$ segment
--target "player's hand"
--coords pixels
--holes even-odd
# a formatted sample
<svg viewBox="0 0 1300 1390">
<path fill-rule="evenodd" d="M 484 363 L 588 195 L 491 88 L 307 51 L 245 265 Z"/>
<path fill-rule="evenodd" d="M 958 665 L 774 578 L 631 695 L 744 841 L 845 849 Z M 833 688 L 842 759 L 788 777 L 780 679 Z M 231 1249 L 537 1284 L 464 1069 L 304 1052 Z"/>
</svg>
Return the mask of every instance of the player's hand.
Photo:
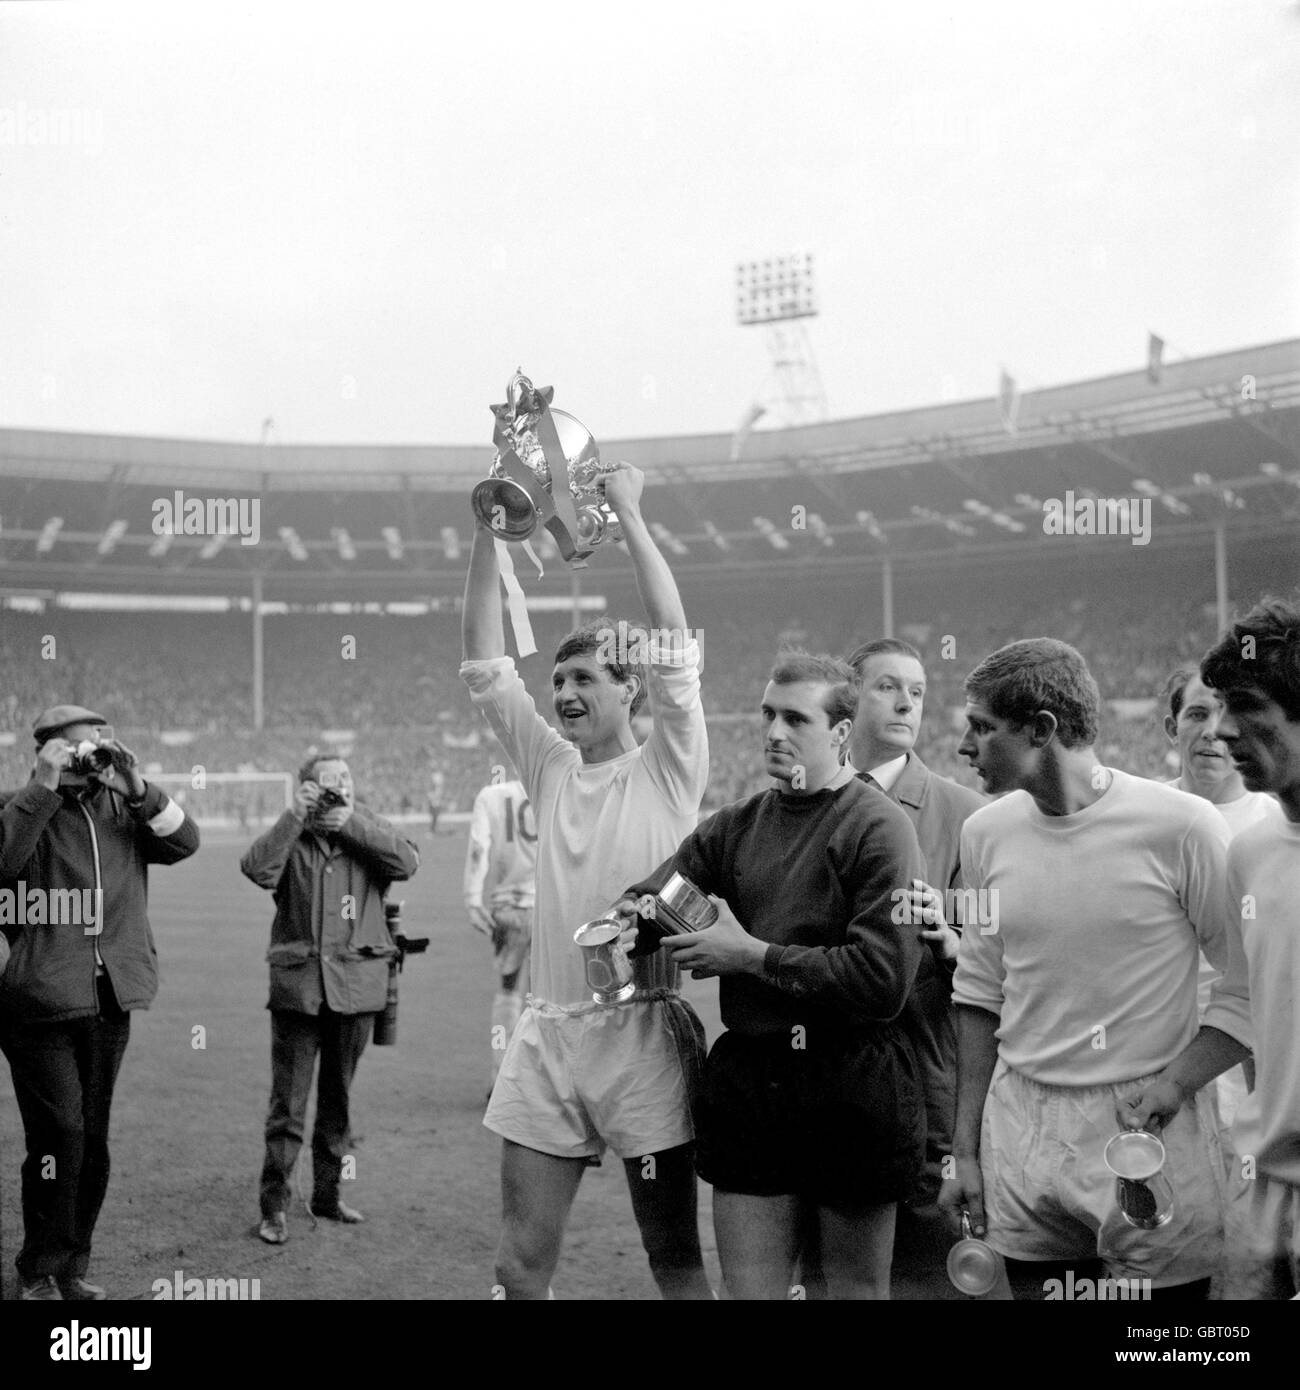
<svg viewBox="0 0 1300 1390">
<path fill-rule="evenodd" d="M 489 937 L 493 935 L 494 922 L 491 914 L 481 903 L 470 903 L 466 905 L 471 928 Z"/>
<path fill-rule="evenodd" d="M 1139 1090 L 1121 1100 L 1116 1106 L 1116 1116 L 1121 1129 L 1133 1130 L 1142 1129 L 1157 1133 L 1170 1122 L 1184 1103 L 1184 1091 L 1175 1082 L 1157 1077 Z"/>
<path fill-rule="evenodd" d="M 61 773 L 70 765 L 75 752 L 74 745 L 69 741 L 58 738 L 49 738 L 37 749 L 34 778 L 48 789 L 57 790 Z"/>
<path fill-rule="evenodd" d="M 110 766 L 94 775 L 104 785 L 134 800 L 144 795 L 146 788 L 145 782 L 139 771 L 139 761 L 135 754 L 115 739 L 103 739 L 100 746 L 108 750 L 112 757 Z"/>
<path fill-rule="evenodd" d="M 943 895 L 931 886 L 918 879 L 913 879 L 911 888 L 906 893 L 908 911 L 904 920 L 924 924 L 918 934 L 921 940 L 927 942 L 940 960 L 947 962 L 957 959 L 961 936 L 946 922 Z"/>
<path fill-rule="evenodd" d="M 938 1204 L 947 1211 L 959 1229 L 960 1217 L 963 1209 L 969 1214 L 972 1234 L 982 1238 L 986 1231 L 986 1217 L 984 1209 L 982 1176 L 978 1158 L 955 1158 L 955 1176 L 943 1180 L 938 1196 Z"/>
<path fill-rule="evenodd" d="M 332 833 L 340 831 L 350 819 L 353 813 L 353 808 L 349 803 L 332 807 L 322 812 L 318 811 L 315 818 L 318 825 L 326 831 Z"/>
<path fill-rule="evenodd" d="M 621 925 L 620 935 L 615 944 L 627 953 L 637 948 L 639 938 L 640 924 L 638 920 L 638 906 L 644 907 L 645 901 L 625 894 L 607 911 L 606 916 L 617 918 Z"/>
<path fill-rule="evenodd" d="M 621 518 L 625 511 L 631 513 L 638 510 L 645 480 L 644 472 L 627 463 L 619 462 L 603 478 L 605 498 L 610 506 Z"/>
<path fill-rule="evenodd" d="M 630 895 L 624 895 L 609 909 L 606 915 L 618 918 L 623 925 L 625 930 L 630 927 L 634 932 L 638 927 L 638 906 L 644 901 Z"/>
<path fill-rule="evenodd" d="M 701 979 L 727 974 L 747 973 L 761 973 L 767 947 L 748 933 L 734 919 L 722 918 L 713 926 L 700 931 L 665 936 L 661 945 L 673 954 L 675 961 L 681 968 L 690 970 L 692 978 Z"/>
<path fill-rule="evenodd" d="M 321 789 L 318 784 L 310 779 L 299 784 L 295 791 L 292 807 L 293 814 L 302 821 L 308 819 L 319 800 Z"/>
</svg>

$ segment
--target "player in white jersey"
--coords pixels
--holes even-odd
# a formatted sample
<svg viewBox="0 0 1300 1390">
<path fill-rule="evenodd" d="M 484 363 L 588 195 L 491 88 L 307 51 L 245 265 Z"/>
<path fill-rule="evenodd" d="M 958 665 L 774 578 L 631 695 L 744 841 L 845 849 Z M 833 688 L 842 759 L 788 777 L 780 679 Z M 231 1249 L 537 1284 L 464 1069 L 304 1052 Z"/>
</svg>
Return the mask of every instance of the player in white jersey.
<svg viewBox="0 0 1300 1390">
<path fill-rule="evenodd" d="M 624 1162 L 635 1214 L 653 1274 L 665 1298 L 710 1298 L 699 1246 L 690 1102 L 703 1062 L 703 1029 L 678 992 L 678 971 L 666 951 L 635 961 L 633 997 L 616 1005 L 595 1004 L 574 933 L 581 924 L 607 913 L 626 885 L 648 875 L 695 827 L 708 773 L 707 737 L 699 684 L 700 647 L 688 631 L 677 586 L 640 513 L 643 474 L 624 464 L 607 476 L 604 493 L 621 524 L 651 631 L 597 624 L 571 634 L 557 651 L 551 684 L 560 733 L 541 717 L 505 650 L 493 536 L 477 522 L 464 603 L 464 677 L 474 700 L 509 753 L 534 808 L 539 839 L 530 995 L 502 1064 L 484 1124 L 502 1137 L 503 1231 L 496 1262 L 498 1284 L 507 1298 L 546 1299 L 572 1201 L 585 1167 L 610 1147 Z M 648 692 L 654 728 L 639 748 L 630 722 Z"/>
<path fill-rule="evenodd" d="M 464 878 L 464 899 L 471 926 L 491 938 L 498 981 L 492 1004 L 490 1045 L 494 1083 L 528 989 L 528 962 L 535 891 L 537 833 L 531 807 L 520 780 L 493 782 L 479 791 L 473 805 Z"/>
<path fill-rule="evenodd" d="M 990 925 L 963 934 L 952 996 L 958 1008 L 958 1087 L 953 1174 L 942 1186 L 940 1204 L 969 1210 L 974 1231 L 1005 1256 L 1016 1295 L 1043 1299 L 1069 1268 L 1083 1263 L 1094 1274 L 1149 1280 L 1153 1298 L 1203 1299 L 1221 1259 L 1222 1168 L 1214 1155 L 1217 1127 L 1198 1093 L 1217 1074 L 1250 1053 L 1251 1032 L 1239 928 L 1223 911 L 1227 827 L 1203 800 L 1099 764 L 1094 751 L 1101 697 L 1082 656 L 1062 641 L 1038 638 L 1012 643 L 986 658 L 966 679 L 968 728 L 960 746 L 991 794 L 1006 793 L 965 820 L 960 849 L 964 884 L 998 904 Z M 1174 1189 L 1174 1217 L 1156 1229 L 1136 1228 L 1120 1218 L 1103 1152 L 1119 1128 L 1159 1129 L 1168 1157 L 1165 1170 Z M 1198 947 L 1223 971 L 1202 1024 L 1195 1009 Z"/>
<path fill-rule="evenodd" d="M 1224 1298 L 1278 1299 L 1300 1297 L 1300 902 L 1300 603 L 1265 598 L 1223 636 L 1202 662 L 1201 676 L 1226 703 L 1219 730 L 1248 789 L 1276 794 L 1284 814 L 1261 821 L 1233 840 L 1228 853 L 1228 909 L 1239 919 L 1249 970 L 1251 1011 L 1256 1035 L 1256 1085 L 1238 1111 L 1234 1135 L 1241 1161 L 1239 1190 L 1225 1218 L 1229 1263 Z"/>
<path fill-rule="evenodd" d="M 1167 783 L 1210 802 L 1227 822 L 1231 837 L 1270 816 L 1282 817 L 1281 807 L 1276 798 L 1266 793 L 1248 790 L 1231 760 L 1228 747 L 1218 732 L 1224 709 L 1220 696 L 1203 683 L 1194 664 L 1173 671 L 1164 689 L 1169 704 L 1163 727 L 1180 755 L 1180 775 Z M 1240 1066 L 1218 1076 L 1215 1085 L 1217 1100 L 1224 1125 L 1230 1125 L 1244 1096 L 1254 1083 L 1254 1061 L 1247 1057 Z M 1202 955 L 1197 1001 L 1202 1016 L 1209 1003 L 1211 985 L 1218 974 Z"/>
<path fill-rule="evenodd" d="M 1232 761 L 1228 746 L 1218 730 L 1225 706 L 1218 693 L 1204 685 L 1194 665 L 1176 669 L 1165 686 L 1169 712 L 1164 719 L 1164 729 L 1180 755 L 1180 775 L 1167 783 L 1211 802 L 1227 822 L 1233 836 L 1264 818 L 1282 813 L 1277 799 L 1268 793 L 1249 790 Z"/>
</svg>

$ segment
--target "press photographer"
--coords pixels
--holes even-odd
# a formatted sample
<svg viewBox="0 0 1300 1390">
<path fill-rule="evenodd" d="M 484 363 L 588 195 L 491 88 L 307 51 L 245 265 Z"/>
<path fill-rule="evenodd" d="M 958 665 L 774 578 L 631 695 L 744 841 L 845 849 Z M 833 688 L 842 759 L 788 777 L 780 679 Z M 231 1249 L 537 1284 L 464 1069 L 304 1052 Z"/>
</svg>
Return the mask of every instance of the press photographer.
<svg viewBox="0 0 1300 1390">
<path fill-rule="evenodd" d="M 413 877 L 419 863 L 417 846 L 356 800 L 347 761 L 327 754 L 312 757 L 299 771 L 294 803 L 245 853 L 240 868 L 254 883 L 273 892 L 276 906 L 269 951 L 272 1052 L 272 1084 L 261 1186 L 260 1238 L 274 1245 L 286 1242 L 290 1179 L 303 1139 L 306 1108 L 318 1051 L 321 1057 L 313 1145 L 313 1215 L 354 1224 L 365 1218 L 338 1196 L 343 1158 L 350 1148 L 349 1091 L 357 1065 L 389 994 L 390 966 L 400 949 L 386 922 L 384 896 L 391 883 Z"/>
<path fill-rule="evenodd" d="M 129 1035 L 130 1011 L 148 1007 L 157 990 L 156 953 L 146 910 L 148 865 L 177 863 L 198 849 L 199 831 L 180 806 L 142 778 L 135 754 L 114 739 L 103 717 L 80 706 L 64 705 L 47 710 L 33 726 L 38 753 L 30 782 L 0 805 L 0 879 L 22 898 L 23 912 L 3 928 L 13 954 L 0 979 L 0 1048 L 8 1059 L 27 1140 L 21 1181 L 25 1239 L 17 1259 L 24 1300 L 102 1300 L 106 1292 L 85 1280 L 93 1231 L 106 1191 L 109 1173 L 108 1135 L 112 1092 Z"/>
</svg>

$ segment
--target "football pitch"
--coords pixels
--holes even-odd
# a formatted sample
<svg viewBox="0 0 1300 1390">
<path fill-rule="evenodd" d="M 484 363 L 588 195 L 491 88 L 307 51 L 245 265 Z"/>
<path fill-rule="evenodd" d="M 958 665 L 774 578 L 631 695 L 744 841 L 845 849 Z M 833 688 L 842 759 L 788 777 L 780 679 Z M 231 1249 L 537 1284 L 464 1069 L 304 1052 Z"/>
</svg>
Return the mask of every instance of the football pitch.
<svg viewBox="0 0 1300 1390">
<path fill-rule="evenodd" d="M 364 1226 L 314 1223 L 299 1196 L 289 1212 L 290 1243 L 272 1248 L 256 1238 L 262 1139 L 270 1076 L 265 953 L 273 910 L 271 895 L 242 878 L 237 865 L 248 838 L 209 830 L 198 853 L 180 865 L 151 870 L 149 911 L 159 955 L 160 988 L 151 1010 L 133 1013 L 131 1038 L 115 1093 L 111 1146 L 113 1170 L 88 1274 L 115 1298 L 152 1298 L 157 1281 L 257 1279 L 260 1299 L 484 1299 L 490 1297 L 499 1220 L 499 1141 L 480 1125 L 488 1086 L 492 970 L 489 943 L 468 928 L 460 894 L 466 839 L 463 828 L 431 838 L 427 826 L 410 831 L 423 855 L 418 875 L 389 895 L 404 902 L 404 931 L 432 938 L 427 953 L 409 959 L 401 978 L 397 1045 L 366 1049 L 351 1093 L 356 1179 L 344 1183 L 344 1199 L 367 1214 Z M 583 1177 L 553 1287 L 561 1299 L 656 1299 L 631 1211 L 621 1163 L 611 1156 Z M 0 1274 L 5 1298 L 17 1297 L 14 1261 L 21 1239 L 19 1196 L 22 1132 L 7 1067 L 0 1065 Z M 684 985 L 713 1040 L 719 1030 L 716 981 Z M 710 1279 L 718 1283 L 707 1186 L 700 1184 L 700 1227 Z M 311 1111 L 296 1188 L 309 1196 Z"/>
</svg>

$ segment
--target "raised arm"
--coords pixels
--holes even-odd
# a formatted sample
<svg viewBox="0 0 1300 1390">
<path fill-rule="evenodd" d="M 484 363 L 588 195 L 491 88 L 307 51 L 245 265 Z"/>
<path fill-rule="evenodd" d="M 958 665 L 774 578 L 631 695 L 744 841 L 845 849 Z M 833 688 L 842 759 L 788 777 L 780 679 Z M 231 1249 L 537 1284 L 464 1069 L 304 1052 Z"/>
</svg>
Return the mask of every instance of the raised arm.
<svg viewBox="0 0 1300 1390">
<path fill-rule="evenodd" d="M 462 620 L 463 656 L 465 660 L 480 660 L 504 656 L 506 652 L 499 591 L 499 569 L 492 534 L 476 519 L 471 555 L 464 594 Z"/>
<path fill-rule="evenodd" d="M 633 564 L 640 600 L 652 627 L 673 630 L 682 634 L 675 645 L 681 646 L 685 640 L 686 617 L 678 589 L 668 564 L 652 538 L 641 513 L 640 502 L 645 480 L 642 471 L 628 464 L 624 464 L 606 477 L 605 490 L 606 499 L 618 516 Z"/>
</svg>

